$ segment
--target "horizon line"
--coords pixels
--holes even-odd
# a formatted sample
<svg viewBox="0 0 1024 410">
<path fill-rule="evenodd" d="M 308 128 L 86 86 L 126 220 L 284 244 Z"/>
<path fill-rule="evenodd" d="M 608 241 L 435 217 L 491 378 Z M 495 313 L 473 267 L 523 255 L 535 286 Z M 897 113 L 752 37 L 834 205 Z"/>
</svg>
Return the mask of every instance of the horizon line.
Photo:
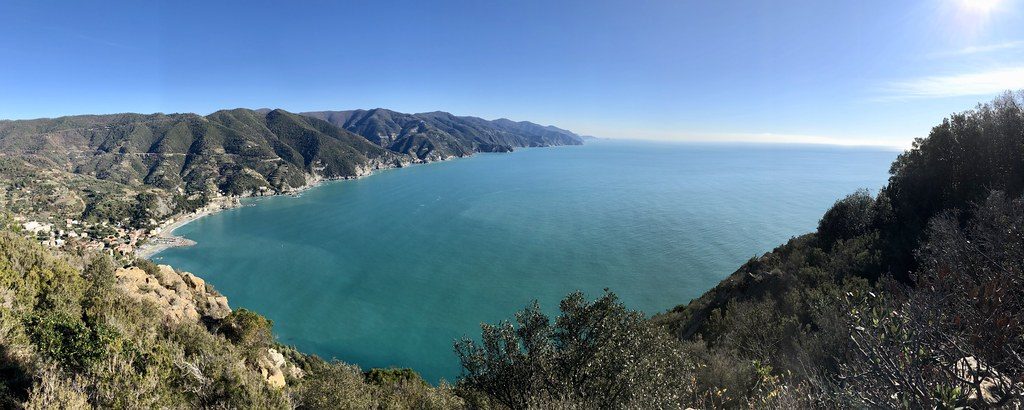
<svg viewBox="0 0 1024 410">
<path fill-rule="evenodd" d="M 663 143 L 722 144 L 786 145 L 802 145 L 825 146 L 856 148 L 879 148 L 889 150 L 893 150 L 904 151 L 911 148 L 913 141 L 907 144 L 901 144 L 867 141 L 818 141 L 770 140 L 732 139 L 694 139 L 686 138 L 670 139 L 643 137 L 609 137 L 586 135 L 598 140 L 625 141 L 633 141 Z"/>
</svg>

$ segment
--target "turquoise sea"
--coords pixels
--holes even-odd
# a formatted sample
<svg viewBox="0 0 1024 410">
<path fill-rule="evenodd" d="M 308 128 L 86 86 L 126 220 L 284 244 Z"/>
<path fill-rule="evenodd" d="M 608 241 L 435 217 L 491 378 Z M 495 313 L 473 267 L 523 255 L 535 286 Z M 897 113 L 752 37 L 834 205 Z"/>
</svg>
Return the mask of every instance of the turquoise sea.
<svg viewBox="0 0 1024 410">
<path fill-rule="evenodd" d="M 748 259 L 816 227 L 819 217 L 834 201 L 861 187 L 875 191 L 884 184 L 896 150 L 823 146 L 630 142 L 603 140 L 576 147 L 531 148 L 508 154 L 481 154 L 468 158 L 380 172 L 362 180 L 331 182 L 293 197 L 285 196 L 245 200 L 246 206 L 206 217 L 179 228 L 176 233 L 197 241 L 194 247 L 165 250 L 153 259 L 202 276 L 230 299 L 231 306 L 256 310 L 274 321 L 277 338 L 306 352 L 367 367 L 412 367 L 429 381 L 454 380 L 460 371 L 451 343 L 464 335 L 479 337 L 479 323 L 504 320 L 536 298 L 552 314 L 562 296 L 579 289 L 593 298 L 609 287 L 630 307 L 653 314 L 684 303 L 706 291 Z"/>
</svg>

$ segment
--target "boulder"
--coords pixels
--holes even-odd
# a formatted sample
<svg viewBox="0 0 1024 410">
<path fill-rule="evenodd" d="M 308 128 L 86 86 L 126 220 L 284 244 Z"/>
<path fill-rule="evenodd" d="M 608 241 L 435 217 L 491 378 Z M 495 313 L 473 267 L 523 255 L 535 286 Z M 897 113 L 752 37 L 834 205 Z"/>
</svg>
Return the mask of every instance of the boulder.
<svg viewBox="0 0 1024 410">
<path fill-rule="evenodd" d="M 282 367 L 286 364 L 284 356 L 275 349 L 271 348 L 268 351 L 268 358 L 271 362 L 273 364 L 277 367 Z"/>
<path fill-rule="evenodd" d="M 958 360 L 954 366 L 954 372 L 958 378 L 972 384 L 968 391 L 968 401 L 973 404 L 987 407 L 998 403 L 1011 393 L 1015 386 L 1011 379 L 971 355 Z"/>
<path fill-rule="evenodd" d="M 270 387 L 281 388 L 285 387 L 286 383 L 284 372 L 287 364 L 282 354 L 281 354 L 271 347 L 264 356 L 260 357 L 257 363 L 260 372 Z"/>
<path fill-rule="evenodd" d="M 202 310 L 205 316 L 211 317 L 215 319 L 222 319 L 231 313 L 227 298 L 220 295 L 208 295 L 206 297 L 205 304 Z"/>
</svg>

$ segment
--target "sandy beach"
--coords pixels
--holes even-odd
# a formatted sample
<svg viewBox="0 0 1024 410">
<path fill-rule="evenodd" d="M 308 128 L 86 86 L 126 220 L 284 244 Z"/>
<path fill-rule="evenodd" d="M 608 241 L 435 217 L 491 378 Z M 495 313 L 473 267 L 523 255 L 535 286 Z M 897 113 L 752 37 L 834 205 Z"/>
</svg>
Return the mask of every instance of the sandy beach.
<svg viewBox="0 0 1024 410">
<path fill-rule="evenodd" d="M 217 200 L 197 211 L 186 215 L 179 216 L 165 223 L 160 229 L 159 233 L 147 238 L 143 244 L 137 247 L 135 253 L 137 257 L 148 259 L 154 255 L 164 250 L 175 247 L 190 246 L 195 244 L 195 242 L 186 238 L 174 235 L 173 231 L 193 221 L 226 209 L 234 208 L 240 206 L 239 201 L 237 197 L 225 197 Z"/>
</svg>

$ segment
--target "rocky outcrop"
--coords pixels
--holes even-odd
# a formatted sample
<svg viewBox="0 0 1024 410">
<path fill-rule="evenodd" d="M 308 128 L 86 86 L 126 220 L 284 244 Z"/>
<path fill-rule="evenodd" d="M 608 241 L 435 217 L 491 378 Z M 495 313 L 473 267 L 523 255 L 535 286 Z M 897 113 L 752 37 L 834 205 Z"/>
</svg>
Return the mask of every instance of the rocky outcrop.
<svg viewBox="0 0 1024 410">
<path fill-rule="evenodd" d="M 135 266 L 120 269 L 115 272 L 118 287 L 131 297 L 138 300 L 152 303 L 158 307 L 169 321 L 176 323 L 184 321 L 220 320 L 228 316 L 231 312 L 227 299 L 215 291 L 201 278 L 188 272 L 179 272 L 167 265 L 159 265 L 156 272 L 152 273 Z M 304 373 L 299 367 L 287 361 L 284 355 L 274 348 L 268 348 L 259 355 L 254 368 L 259 372 L 268 385 L 275 388 L 285 388 L 288 378 L 295 379 L 303 377 Z"/>
<path fill-rule="evenodd" d="M 257 363 L 258 368 L 261 374 L 269 385 L 276 388 L 282 388 L 286 386 L 286 376 L 293 378 L 300 378 L 304 376 L 303 370 L 294 365 L 288 363 L 285 359 L 284 355 L 273 348 L 269 348 L 264 356 L 260 357 Z"/>
<path fill-rule="evenodd" d="M 138 267 L 123 268 L 116 271 L 117 285 L 130 296 L 136 299 L 151 302 L 163 311 L 168 320 L 179 322 L 183 320 L 198 321 L 202 318 L 222 319 L 228 315 L 231 311 L 226 298 L 207 286 L 204 280 L 188 272 L 177 272 L 169 266 L 160 264 L 158 271 L 153 275 Z"/>
</svg>

